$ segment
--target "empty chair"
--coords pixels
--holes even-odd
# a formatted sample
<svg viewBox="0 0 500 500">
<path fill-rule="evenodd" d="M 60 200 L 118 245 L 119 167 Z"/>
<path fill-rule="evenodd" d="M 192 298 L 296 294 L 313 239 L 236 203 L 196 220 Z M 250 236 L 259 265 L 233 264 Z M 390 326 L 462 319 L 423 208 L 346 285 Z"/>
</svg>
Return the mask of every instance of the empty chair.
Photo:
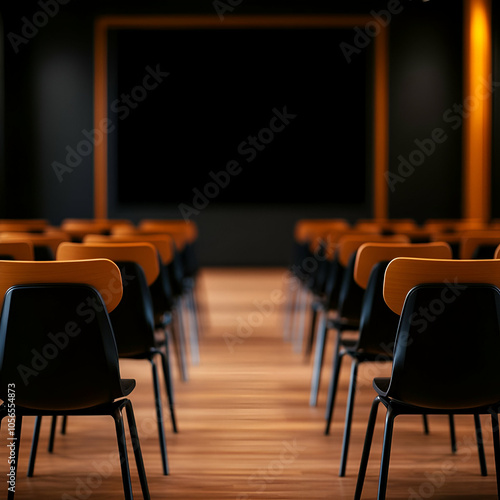
<svg viewBox="0 0 500 500">
<path fill-rule="evenodd" d="M 383 404 L 387 409 L 378 488 L 378 500 L 384 499 L 386 494 L 394 421 L 398 415 L 438 414 L 450 415 L 471 414 L 477 422 L 481 414 L 491 414 L 498 493 L 500 497 L 500 448 L 498 422 L 498 410 L 500 402 L 500 301 L 500 260 L 450 260 L 404 258 L 392 260 L 386 270 L 383 293 L 386 303 L 400 318 L 395 342 L 391 377 L 374 378 L 373 384 L 376 394 L 369 417 L 355 494 L 356 499 L 360 499 L 364 482 L 379 403 Z M 431 316 L 421 314 L 424 307 Z M 478 435 L 478 447 L 482 438 Z"/>
<path fill-rule="evenodd" d="M 123 298 L 120 303 L 110 314 L 110 318 L 115 335 L 118 351 L 120 358 L 143 359 L 150 361 L 152 371 L 160 449 L 162 458 L 163 474 L 168 475 L 168 465 L 166 443 L 163 422 L 163 413 L 158 373 L 155 361 L 156 357 L 160 355 L 165 376 L 168 380 L 169 373 L 167 352 L 159 347 L 155 335 L 155 327 L 153 303 L 149 286 L 157 279 L 159 272 L 159 266 L 157 250 L 152 244 L 144 242 L 135 243 L 63 243 L 58 249 L 57 260 L 108 258 L 119 266 L 124 284 Z M 172 404 L 170 408 L 172 421 L 175 426 L 175 418 Z M 167 392 L 170 385 L 167 381 Z"/>
<path fill-rule="evenodd" d="M 341 477 L 345 475 L 347 461 L 357 379 L 358 368 L 360 364 L 372 362 L 392 362 L 392 354 L 399 317 L 386 304 L 383 298 L 383 287 L 385 270 L 389 262 L 394 258 L 401 256 L 451 259 L 451 250 L 446 243 L 410 244 L 400 243 L 365 243 L 356 252 L 354 268 L 354 280 L 364 291 L 360 318 L 359 335 L 354 345 L 350 342 L 345 345 L 341 342 L 341 349 L 339 353 L 339 365 L 344 356 L 348 356 L 351 360 L 351 376 L 349 386 L 345 420 L 343 443 L 339 473 Z M 328 413 L 327 434 L 330 427 L 332 414 Z"/>
<path fill-rule="evenodd" d="M 132 499 L 132 490 L 122 412 L 126 411 L 144 499 L 150 499 L 132 404 L 127 397 L 135 388 L 135 380 L 121 378 L 115 340 L 108 314 L 119 304 L 122 296 L 122 283 L 119 269 L 113 262 L 103 259 L 86 261 L 48 262 L 0 261 L 0 294 L 3 304 L 0 323 L 0 397 L 3 403 L 0 409 L 0 420 L 10 415 L 9 404 L 15 394 L 15 431 L 14 442 L 16 459 L 13 463 L 13 483 L 17 473 L 22 424 L 25 416 L 37 416 L 38 421 L 43 415 L 110 415 L 114 419 L 118 444 L 125 499 Z M 89 299 L 96 305 L 93 321 L 87 321 L 78 312 Z M 33 352 L 39 353 L 44 362 L 43 370 L 32 365 Z M 21 485 L 11 488 L 8 482 L 8 499 L 13 500 L 16 489 L 21 489 Z"/>
</svg>

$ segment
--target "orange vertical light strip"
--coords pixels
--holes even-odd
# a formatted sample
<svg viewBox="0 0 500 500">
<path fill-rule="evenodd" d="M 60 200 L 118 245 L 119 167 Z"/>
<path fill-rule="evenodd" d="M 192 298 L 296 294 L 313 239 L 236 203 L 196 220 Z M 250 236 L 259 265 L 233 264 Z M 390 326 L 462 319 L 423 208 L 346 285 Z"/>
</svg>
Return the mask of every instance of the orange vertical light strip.
<svg viewBox="0 0 500 500">
<path fill-rule="evenodd" d="M 101 130 L 104 122 L 107 118 L 107 32 L 108 28 L 107 24 L 101 20 L 97 20 L 95 24 L 94 33 L 94 126 L 95 130 Z M 103 141 L 97 141 L 94 145 L 94 218 L 107 219 L 107 138 L 105 134 Z"/>
<path fill-rule="evenodd" d="M 491 24 L 491 0 L 464 0 L 464 36 L 465 40 L 464 53 L 464 113 L 469 113 L 464 120 L 463 152 L 464 170 L 463 183 L 464 217 L 477 219 L 486 222 L 490 219 L 490 209 L 491 199 L 490 186 L 491 164 L 491 129 L 492 125 L 491 106 L 491 73 L 492 69 Z"/>
<path fill-rule="evenodd" d="M 374 206 L 373 210 L 375 218 L 385 219 L 388 218 L 388 188 L 386 180 L 386 173 L 389 167 L 389 118 L 388 114 L 389 108 L 389 57 L 388 53 L 389 45 L 389 35 L 388 28 L 383 28 L 375 40 L 374 83 L 374 202 Z"/>
</svg>

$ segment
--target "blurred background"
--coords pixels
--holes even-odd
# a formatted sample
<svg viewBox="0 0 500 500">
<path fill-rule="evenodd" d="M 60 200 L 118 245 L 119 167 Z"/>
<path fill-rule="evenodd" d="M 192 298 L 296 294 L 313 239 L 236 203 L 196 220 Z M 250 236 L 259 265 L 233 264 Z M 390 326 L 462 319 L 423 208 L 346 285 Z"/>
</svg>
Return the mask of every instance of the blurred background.
<svg viewBox="0 0 500 500">
<path fill-rule="evenodd" d="M 413 219 L 420 223 L 429 218 L 459 218 L 464 216 L 463 119 L 468 110 L 463 87 L 464 57 L 464 2 L 455 0 L 407 1 L 259 1 L 255 0 L 193 1 L 32 0 L 5 3 L 0 7 L 2 36 L 0 94 L 0 218 L 46 218 L 56 226 L 65 218 L 95 217 L 94 148 L 106 142 L 106 217 L 137 221 L 145 217 L 189 218 L 199 225 L 198 255 L 202 266 L 279 266 L 288 264 L 294 225 L 299 218 L 340 217 L 351 221 L 374 216 L 374 143 L 376 136 L 374 109 L 375 42 L 381 25 L 390 24 L 388 52 L 388 153 L 386 179 L 387 217 Z M 107 123 L 98 131 L 94 122 L 96 23 L 102 16 L 201 16 L 209 23 L 188 27 L 109 27 L 106 32 Z M 290 16 L 364 16 L 360 27 L 256 24 L 235 26 L 246 16 Z M 484 92 L 493 92 L 491 167 L 486 196 L 491 199 L 490 218 L 500 218 L 500 204 L 494 194 L 499 190 L 500 98 L 485 85 Z M 499 81 L 499 3 L 492 2 L 493 81 Z"/>
</svg>

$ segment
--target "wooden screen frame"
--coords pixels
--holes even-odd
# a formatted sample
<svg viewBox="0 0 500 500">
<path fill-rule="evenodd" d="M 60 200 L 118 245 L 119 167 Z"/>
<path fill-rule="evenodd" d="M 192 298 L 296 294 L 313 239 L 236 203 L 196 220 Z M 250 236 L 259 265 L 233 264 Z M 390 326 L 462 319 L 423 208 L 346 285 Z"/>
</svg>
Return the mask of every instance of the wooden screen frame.
<svg viewBox="0 0 500 500">
<path fill-rule="evenodd" d="M 356 28 L 374 19 L 370 16 L 325 15 L 321 16 L 269 15 L 228 16 L 222 23 L 217 16 L 193 16 L 104 16 L 96 19 L 94 29 L 94 126 L 97 131 L 102 127 L 103 120 L 107 120 L 108 96 L 108 29 L 216 29 L 289 28 Z M 373 210 L 375 218 L 386 218 L 388 214 L 387 185 L 384 175 L 388 168 L 388 28 L 380 28 L 380 33 L 371 40 L 374 45 L 374 104 L 373 117 L 374 177 Z M 104 140 L 95 144 L 94 153 L 94 217 L 105 219 L 108 215 L 108 169 L 107 160 L 108 152 L 107 135 Z"/>
</svg>

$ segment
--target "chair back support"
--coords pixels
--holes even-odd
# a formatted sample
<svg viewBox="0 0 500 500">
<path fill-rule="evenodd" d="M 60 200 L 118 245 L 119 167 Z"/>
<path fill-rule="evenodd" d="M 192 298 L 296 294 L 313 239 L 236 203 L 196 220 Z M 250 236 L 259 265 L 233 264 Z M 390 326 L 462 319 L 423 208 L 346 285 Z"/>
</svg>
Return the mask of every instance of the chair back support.
<svg viewBox="0 0 500 500">
<path fill-rule="evenodd" d="M 158 255 L 156 249 L 151 243 L 143 242 L 135 243 L 62 243 L 58 249 L 56 256 L 56 260 L 69 260 L 82 259 L 105 258 L 109 259 L 115 262 L 134 262 L 141 266 L 145 275 L 148 285 L 154 282 L 159 273 Z"/>
<path fill-rule="evenodd" d="M 45 233 L 13 232 L 6 232 L 0 233 L 0 241 L 8 241 L 12 242 L 19 241 L 28 241 L 34 246 L 34 254 L 35 260 L 54 260 L 55 255 L 58 247 L 62 242 L 69 241 L 70 237 L 65 233 L 58 231 L 52 231 Z"/>
<path fill-rule="evenodd" d="M 363 288 L 367 287 L 371 272 L 373 267 L 377 262 L 386 261 L 388 262 L 397 257 L 414 257 L 440 259 L 452 259 L 452 252 L 450 246 L 444 242 L 414 244 L 408 243 L 373 243 L 362 244 L 357 251 L 354 275 L 355 281 Z"/>
<path fill-rule="evenodd" d="M 30 261 L 34 260 L 34 251 L 33 244 L 29 241 L 0 241 L 0 260 L 21 260 Z"/>
<path fill-rule="evenodd" d="M 122 394 L 116 345 L 107 310 L 116 304 L 110 302 L 112 297 L 121 297 L 122 288 L 119 270 L 113 262 L 103 259 L 86 261 L 44 262 L 0 261 L 0 292 L 3 302 L 0 323 L 0 399 L 7 400 L 8 384 L 16 384 L 16 406 L 40 410 L 82 409 L 109 402 Z M 108 305 L 103 301 L 108 297 Z"/>
<path fill-rule="evenodd" d="M 341 237 L 338 242 L 338 258 L 339 262 L 342 266 L 346 267 L 351 255 L 355 253 L 362 244 L 371 242 L 396 243 L 410 243 L 410 239 L 404 235 L 392 235 L 370 234 L 362 233 L 364 234 L 354 234 Z"/>
<path fill-rule="evenodd" d="M 489 230 L 487 231 L 469 231 L 461 233 L 460 246 L 460 259 L 486 258 L 493 258 L 495 249 L 500 243 L 500 230 Z"/>
<path fill-rule="evenodd" d="M 114 234 L 110 235 L 92 234 L 88 234 L 83 239 L 83 243 L 132 243 L 145 242 L 154 245 L 160 256 L 163 265 L 167 265 L 171 263 L 174 257 L 174 240 L 170 235 L 166 234 Z"/>
<path fill-rule="evenodd" d="M 50 227 L 48 220 L 44 219 L 0 219 L 0 232 L 43 232 Z"/>
<path fill-rule="evenodd" d="M 386 271 L 384 286 L 384 299 L 389 307 L 397 314 L 401 313 L 406 296 L 413 287 L 423 283 L 436 283 L 450 286 L 456 283 L 485 283 L 500 287 L 500 260 L 477 260 L 435 259 L 399 257 L 391 261 Z"/>
<path fill-rule="evenodd" d="M 40 266 L 41 262 L 33 261 L 0 261 L 0 300 L 12 285 L 55 283 L 76 283 L 85 284 L 93 287 L 100 293 L 108 311 L 111 312 L 121 300 L 123 291 L 120 271 L 114 263 L 106 259 L 93 259 L 89 261 L 72 261 L 59 262 L 55 261 L 45 262 Z"/>
</svg>

